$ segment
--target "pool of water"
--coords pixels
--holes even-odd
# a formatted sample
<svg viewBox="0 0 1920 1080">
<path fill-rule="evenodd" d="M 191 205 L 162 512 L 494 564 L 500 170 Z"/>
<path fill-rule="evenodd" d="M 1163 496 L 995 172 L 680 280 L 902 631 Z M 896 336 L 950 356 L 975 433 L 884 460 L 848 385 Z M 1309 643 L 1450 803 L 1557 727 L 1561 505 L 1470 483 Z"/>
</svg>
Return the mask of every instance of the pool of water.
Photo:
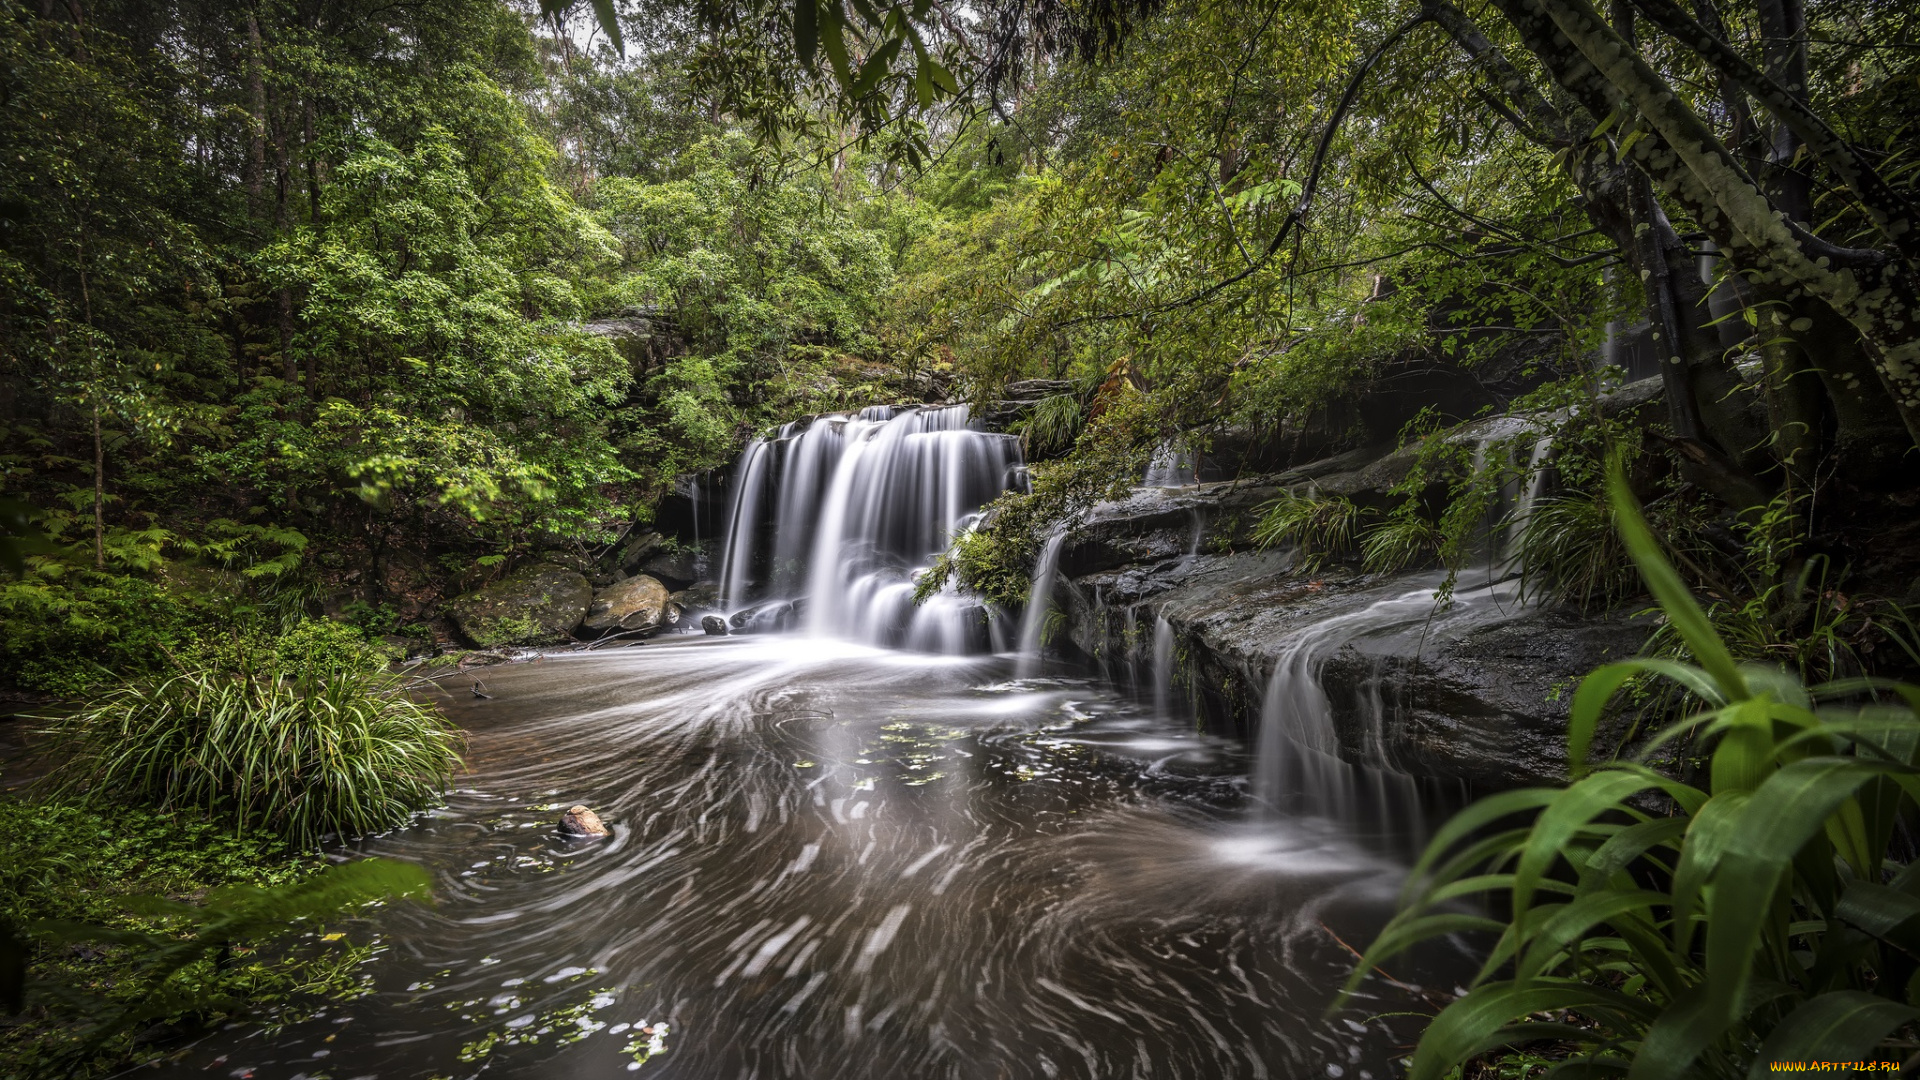
<svg viewBox="0 0 1920 1080">
<path fill-rule="evenodd" d="M 1378 979 L 1341 1015 L 1325 1013 L 1354 956 L 1392 908 L 1405 838 L 1249 810 L 1246 748 L 1207 736 L 1098 680 L 1061 671 L 1018 680 L 1008 657 L 934 657 L 800 638 L 662 640 L 611 655 L 560 655 L 481 671 L 488 700 L 451 679 L 447 710 L 470 734 L 469 767 L 446 806 L 408 828 L 355 844 L 351 851 L 414 861 L 436 876 L 436 904 L 389 906 L 349 931 L 380 943 L 367 967 L 375 992 L 286 1027 L 237 1026 L 194 1045 L 167 1073 L 265 1078 L 598 1077 L 723 1078 L 1386 1077 L 1407 1043 L 1405 1023 L 1375 1017 L 1418 1005 Z M 592 805 L 614 830 L 605 841 L 566 841 L 554 824 L 573 803 Z"/>
</svg>

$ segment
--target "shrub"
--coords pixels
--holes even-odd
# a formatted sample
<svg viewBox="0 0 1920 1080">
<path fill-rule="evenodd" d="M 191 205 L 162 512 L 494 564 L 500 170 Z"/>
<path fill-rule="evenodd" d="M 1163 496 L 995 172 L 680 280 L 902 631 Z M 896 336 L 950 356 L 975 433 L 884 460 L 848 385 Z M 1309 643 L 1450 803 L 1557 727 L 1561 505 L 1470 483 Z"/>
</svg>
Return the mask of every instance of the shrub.
<svg viewBox="0 0 1920 1080">
<path fill-rule="evenodd" d="M 1770 1060 L 1867 1060 L 1893 1031 L 1920 1018 L 1920 866 L 1889 858 L 1890 841 L 1920 793 L 1920 688 L 1856 680 L 1808 688 L 1786 670 L 1740 665 L 1664 556 L 1616 468 L 1611 484 L 1612 511 L 1623 542 L 1695 662 L 1648 658 L 1607 665 L 1590 674 L 1575 695 L 1569 738 L 1570 785 L 1506 792 L 1475 803 L 1443 826 L 1410 876 L 1408 903 L 1368 950 L 1352 980 L 1422 939 L 1484 931 L 1494 943 L 1469 991 L 1435 1016 L 1422 1035 L 1408 1074 L 1415 1080 L 1439 1077 L 1470 1057 L 1500 1047 L 1547 1040 L 1572 1049 L 1555 1074 L 1672 1079 L 1758 1076 Z M 1674 681 L 1708 706 L 1655 735 L 1650 750 L 1691 736 L 1711 755 L 1703 789 L 1627 760 L 1589 769 L 1587 757 L 1608 702 L 1629 679 L 1650 675 Z M 1464 909 L 1477 896 L 1503 920 Z"/>
<path fill-rule="evenodd" d="M 53 777 L 61 792 L 206 813 L 241 828 L 265 828 L 309 848 L 326 834 L 361 835 L 400 825 L 415 811 L 436 803 L 459 762 L 460 735 L 435 711 L 408 698 L 396 679 L 366 671 L 334 668 L 287 679 L 254 678 L 203 667 L 121 687 L 51 727 L 56 751 L 66 755 Z"/>
<path fill-rule="evenodd" d="M 1613 526 L 1612 515 L 1607 503 L 1578 492 L 1539 499 L 1532 508 L 1519 535 L 1522 590 L 1528 596 L 1545 596 L 1590 612 L 1610 608 L 1640 591 L 1638 578 Z"/>
</svg>

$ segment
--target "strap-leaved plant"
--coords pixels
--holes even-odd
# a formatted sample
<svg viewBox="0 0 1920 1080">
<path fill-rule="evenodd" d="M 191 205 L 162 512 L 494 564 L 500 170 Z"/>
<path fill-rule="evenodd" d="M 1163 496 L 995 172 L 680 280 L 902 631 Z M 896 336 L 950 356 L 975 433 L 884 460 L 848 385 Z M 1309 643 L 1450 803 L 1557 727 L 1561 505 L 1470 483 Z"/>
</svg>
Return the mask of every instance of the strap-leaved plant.
<svg viewBox="0 0 1920 1080">
<path fill-rule="evenodd" d="M 1440 829 L 1410 876 L 1403 909 L 1372 944 L 1348 985 L 1350 991 L 1377 965 L 1427 939 L 1476 934 L 1492 944 L 1468 989 L 1430 1021 L 1411 1060 L 1411 1080 L 1439 1078 L 1465 1060 L 1504 1047 L 1548 1040 L 1572 1051 L 1549 1076 L 1624 1076 L 1632 1080 L 1761 1077 L 1774 1061 L 1893 1059 L 1883 1043 L 1920 1016 L 1920 869 L 1888 857 L 1897 821 L 1920 801 L 1920 688 L 1858 680 L 1807 687 L 1782 670 L 1737 664 L 1655 541 L 1633 497 L 1616 471 L 1609 492 L 1622 538 L 1693 662 L 1638 659 L 1603 666 L 1586 677 L 1571 706 L 1568 785 L 1503 792 L 1469 806 Z M 1655 735 L 1651 748 L 1686 738 L 1710 754 L 1705 787 L 1685 783 L 1632 760 L 1589 763 L 1597 731 L 1615 693 L 1636 676 L 1673 680 L 1704 707 Z"/>
</svg>

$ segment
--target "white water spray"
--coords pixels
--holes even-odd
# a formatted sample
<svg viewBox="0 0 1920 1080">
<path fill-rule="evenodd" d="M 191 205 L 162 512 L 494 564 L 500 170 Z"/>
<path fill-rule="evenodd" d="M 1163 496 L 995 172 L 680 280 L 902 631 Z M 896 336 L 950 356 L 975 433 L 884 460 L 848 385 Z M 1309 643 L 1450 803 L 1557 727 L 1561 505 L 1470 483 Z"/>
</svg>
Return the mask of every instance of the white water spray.
<svg viewBox="0 0 1920 1080">
<path fill-rule="evenodd" d="M 919 409 L 871 408 L 787 426 L 774 438 L 752 442 L 741 457 L 723 566 L 723 605 L 736 614 L 758 605 L 790 603 L 810 634 L 939 652 L 977 651 L 987 646 L 983 606 L 948 589 L 920 606 L 913 603 L 914 578 L 969 524 L 980 507 L 1005 490 L 1025 485 L 1023 461 L 1016 438 L 973 430 L 965 406 Z"/>
</svg>

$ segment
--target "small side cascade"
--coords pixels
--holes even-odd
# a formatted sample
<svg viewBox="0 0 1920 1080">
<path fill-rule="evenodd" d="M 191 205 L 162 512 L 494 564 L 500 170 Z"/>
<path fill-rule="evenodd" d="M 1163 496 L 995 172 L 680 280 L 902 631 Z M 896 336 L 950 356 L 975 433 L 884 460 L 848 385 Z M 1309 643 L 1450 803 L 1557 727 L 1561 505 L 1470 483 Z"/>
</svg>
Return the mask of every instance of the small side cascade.
<svg viewBox="0 0 1920 1080">
<path fill-rule="evenodd" d="M 1503 620 L 1522 610 L 1512 580 L 1457 591 L 1449 607 L 1436 608 L 1436 591 L 1444 577 L 1434 572 L 1402 583 L 1365 606 L 1326 618 L 1296 632 L 1278 657 L 1266 688 L 1256 746 L 1252 793 L 1273 813 L 1299 813 L 1416 836 L 1422 835 L 1420 784 L 1395 765 L 1386 743 L 1386 728 L 1395 706 L 1375 685 L 1355 688 L 1360 727 L 1343 742 L 1336 727 L 1334 709 L 1322 677 L 1327 661 L 1346 647 L 1359 645 L 1367 638 L 1417 632 L 1425 642 Z"/>
<path fill-rule="evenodd" d="M 1544 491 L 1550 469 L 1554 440 L 1550 434 L 1534 436 L 1525 467 L 1514 478 L 1502 480 L 1485 535 L 1486 568 L 1492 578 L 1519 572 L 1521 544 L 1535 504 Z M 1511 417 L 1492 425 L 1474 443 L 1470 468 L 1475 477 L 1483 476 L 1490 465 L 1489 456 L 1497 448 L 1507 455 L 1506 469 L 1519 469 L 1511 453 L 1515 441 L 1533 433 Z"/>
<path fill-rule="evenodd" d="M 1187 448 L 1172 441 L 1161 442 L 1150 460 L 1143 479 L 1143 486 L 1165 488 L 1187 487 L 1198 483 L 1196 458 Z"/>
<path fill-rule="evenodd" d="M 1051 599 L 1060 557 L 1067 535 L 1066 530 L 1060 529 L 1050 534 L 1043 546 L 1034 570 L 1027 603 L 1022 617 L 1016 649 L 1018 656 L 1016 672 L 1018 678 L 1031 677 L 1037 670 L 1040 658 L 1042 632 L 1046 618 L 1051 608 Z"/>
<path fill-rule="evenodd" d="M 985 612 L 979 603 L 948 590 L 919 605 L 913 603 L 914 577 L 974 521 L 979 508 L 1005 490 L 1023 488 L 1027 480 L 1017 438 L 972 429 L 967 407 L 899 408 L 879 406 L 785 425 L 773 438 L 752 441 L 739 458 L 722 566 L 722 605 L 736 615 L 758 607 L 779 612 L 778 625 L 799 624 L 812 634 L 954 654 L 986 647 Z"/>
<path fill-rule="evenodd" d="M 1156 712 L 1163 716 L 1171 714 L 1175 651 L 1175 639 L 1172 624 L 1164 614 L 1156 614 L 1152 648 L 1152 682 Z"/>
<path fill-rule="evenodd" d="M 1498 552 L 1496 556 L 1502 570 L 1519 568 L 1524 537 L 1535 506 L 1544 490 L 1550 468 L 1550 458 L 1555 443 L 1551 435 L 1537 438 L 1531 450 L 1526 470 L 1521 479 L 1522 488 L 1508 517 L 1505 531 L 1498 541 Z"/>
</svg>

